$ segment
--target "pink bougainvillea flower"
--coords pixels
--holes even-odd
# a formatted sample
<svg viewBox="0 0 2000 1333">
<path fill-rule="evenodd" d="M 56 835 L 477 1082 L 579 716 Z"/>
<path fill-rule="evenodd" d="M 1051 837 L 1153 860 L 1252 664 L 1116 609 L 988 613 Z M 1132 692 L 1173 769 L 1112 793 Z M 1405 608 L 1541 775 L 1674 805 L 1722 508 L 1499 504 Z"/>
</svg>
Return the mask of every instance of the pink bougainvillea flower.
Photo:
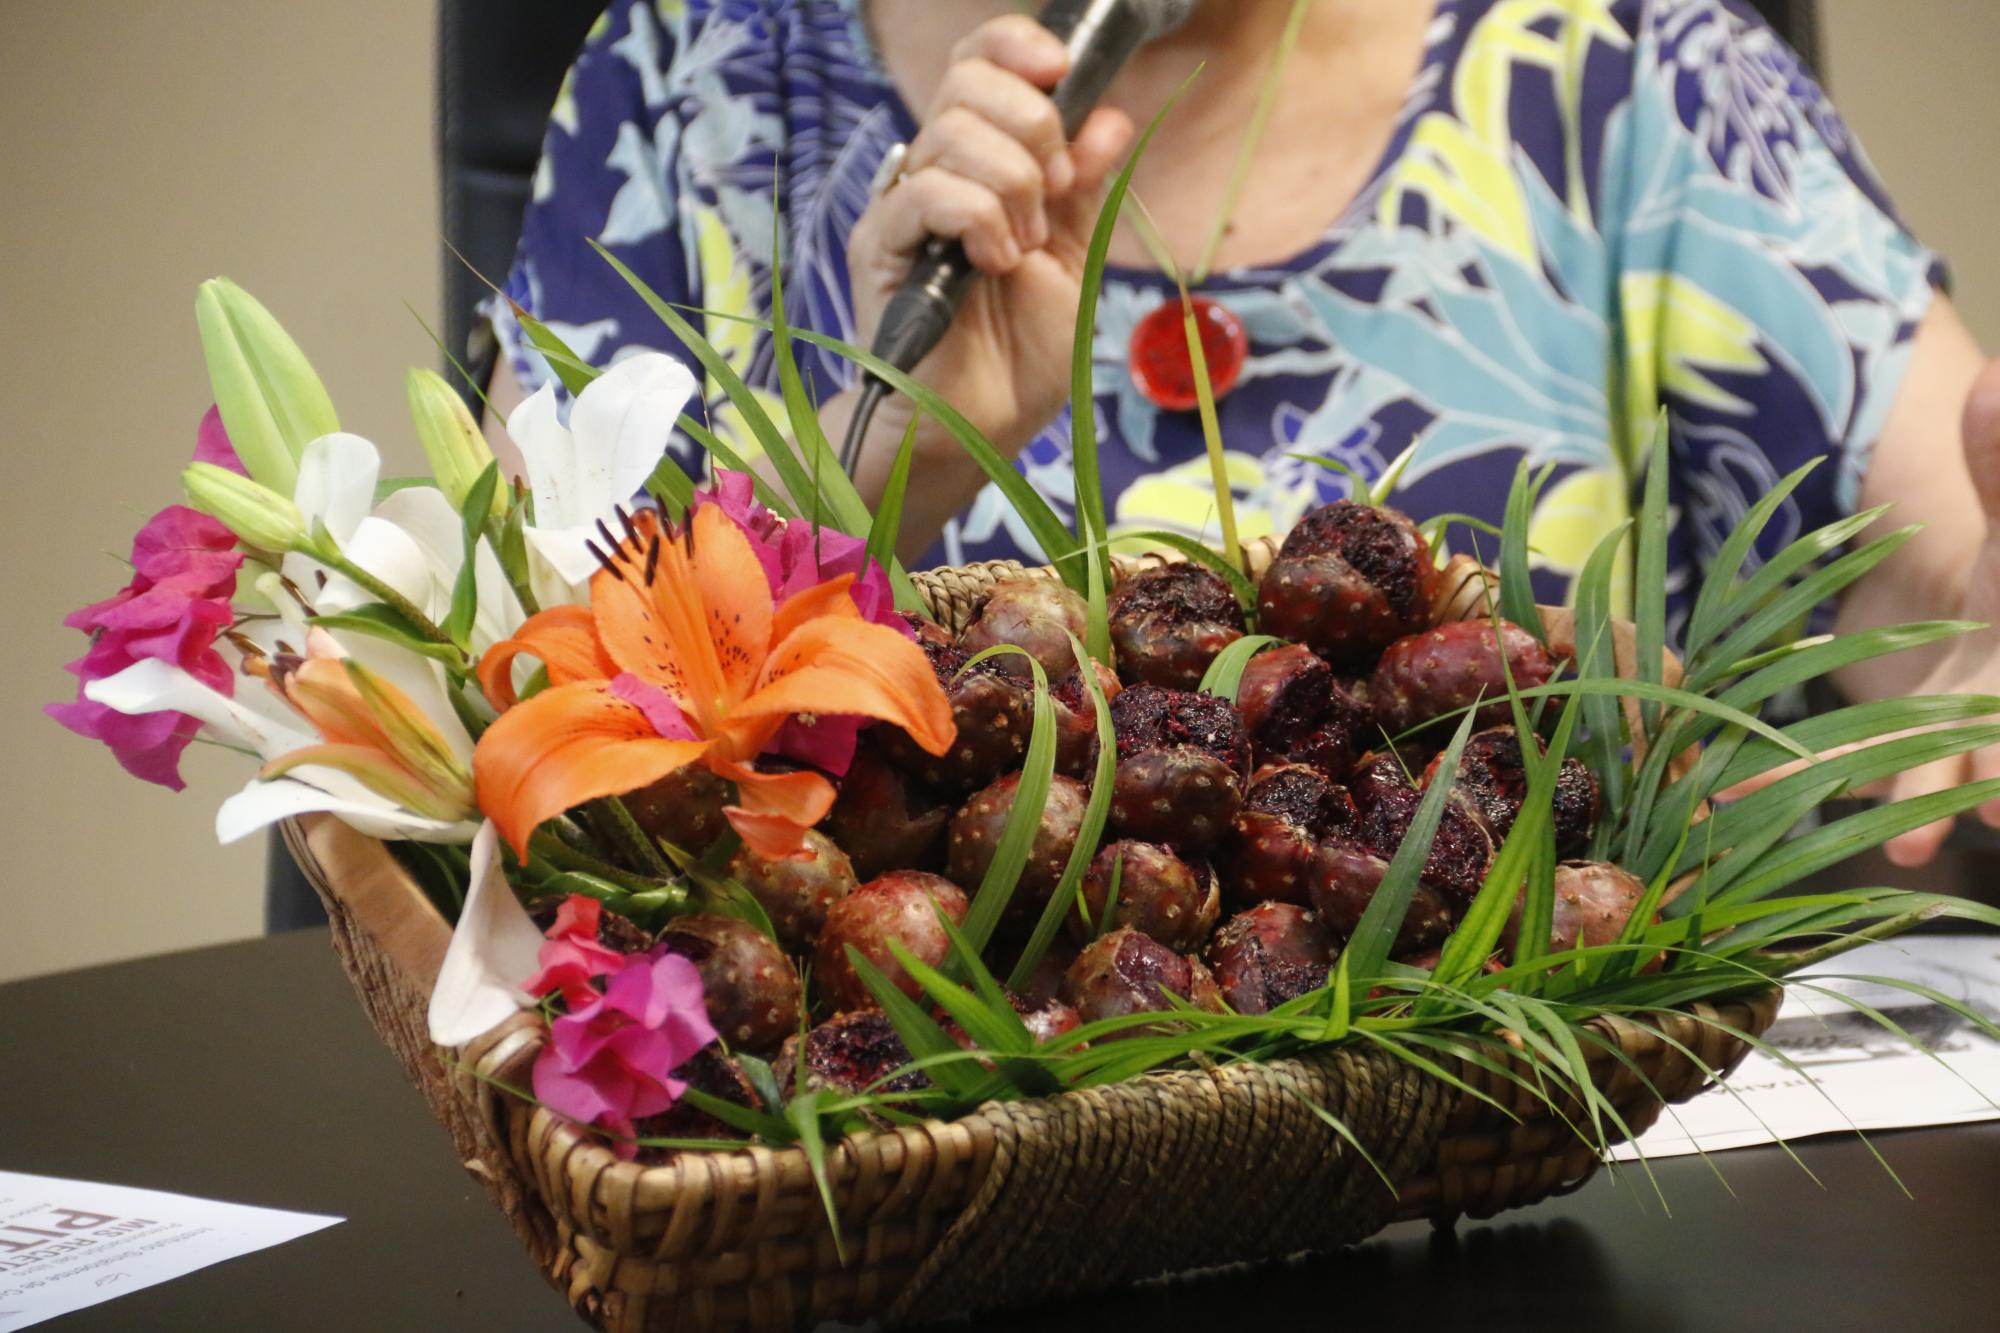
<svg viewBox="0 0 2000 1333">
<path fill-rule="evenodd" d="M 185 670 L 204 684 L 228 696 L 232 690 L 232 670 L 213 644 L 218 634 L 233 622 L 230 602 L 243 558 L 233 534 L 221 523 L 186 506 L 172 505 L 156 513 L 135 536 L 131 556 L 134 579 L 116 595 L 71 614 L 64 623 L 93 637 L 90 649 L 67 668 L 79 678 L 76 700 L 46 705 L 45 712 L 71 731 L 105 743 L 129 773 L 175 790 L 183 788 L 179 759 L 200 725 L 184 713 L 125 714 L 84 696 L 89 683 L 112 676 L 141 661 L 158 660 Z M 198 432 L 197 457 L 240 469 L 213 408 Z"/>
<path fill-rule="evenodd" d="M 591 982 L 597 978 L 621 972 L 629 960 L 646 961 L 641 957 L 621 952 L 599 942 L 598 933 L 602 915 L 602 903 L 585 895 L 572 894 L 560 905 L 555 922 L 549 927 L 537 958 L 541 969 L 521 987 L 536 998 L 558 992 L 566 1004 L 576 1011 L 599 998 Z"/>
<path fill-rule="evenodd" d="M 631 1139 L 636 1121 L 666 1111 L 685 1090 L 685 1084 L 671 1073 L 718 1037 L 706 1014 L 700 976 L 689 959 L 660 950 L 631 958 L 610 978 L 602 996 L 553 1021 L 550 1042 L 539 1055 L 533 1070 L 534 1093 L 546 1106 L 580 1123 L 596 1125 L 623 1139 Z M 635 1145 L 618 1140 L 613 1146 L 622 1158 L 636 1155 Z"/>
</svg>

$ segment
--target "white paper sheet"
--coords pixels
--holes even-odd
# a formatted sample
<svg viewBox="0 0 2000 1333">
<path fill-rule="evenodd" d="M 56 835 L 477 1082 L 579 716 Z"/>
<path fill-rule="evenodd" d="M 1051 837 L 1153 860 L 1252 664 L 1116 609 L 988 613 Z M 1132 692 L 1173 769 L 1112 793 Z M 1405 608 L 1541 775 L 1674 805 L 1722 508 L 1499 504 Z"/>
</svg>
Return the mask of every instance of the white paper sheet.
<svg viewBox="0 0 2000 1333">
<path fill-rule="evenodd" d="M 2000 1119 L 2000 1044 L 1948 1008 L 1916 994 L 1880 984 L 1832 980 L 1831 976 L 1882 976 L 1914 981 L 1953 998 L 1991 1021 L 2000 1020 L 2000 937 L 1959 935 L 1914 937 L 1863 947 L 1817 968 L 1813 984 L 1842 992 L 1888 1016 L 1938 1058 L 1922 1053 L 1836 998 L 1791 984 L 1768 1038 L 1797 1068 L 1754 1050 L 1723 1089 L 1711 1089 L 1662 1117 L 1637 1145 L 1650 1158 L 1746 1146 L 1858 1128 L 1863 1131 Z M 1632 1160 L 1639 1152 L 1629 1143 L 1613 1149 L 1614 1160 Z"/>
<path fill-rule="evenodd" d="M 153 1191 L 0 1171 L 0 1333 L 8 1333 L 237 1256 L 288 1241 L 338 1223 L 343 1219 L 230 1204 Z"/>
</svg>

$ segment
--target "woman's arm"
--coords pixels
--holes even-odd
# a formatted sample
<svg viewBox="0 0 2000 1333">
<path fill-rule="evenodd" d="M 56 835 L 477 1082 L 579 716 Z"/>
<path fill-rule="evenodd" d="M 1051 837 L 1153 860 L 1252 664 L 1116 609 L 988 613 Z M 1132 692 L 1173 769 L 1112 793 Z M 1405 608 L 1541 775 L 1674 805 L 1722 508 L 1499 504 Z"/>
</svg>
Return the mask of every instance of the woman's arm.
<svg viewBox="0 0 2000 1333">
<path fill-rule="evenodd" d="M 1926 619 L 1964 618 L 2000 626 L 2000 363 L 1988 361 L 1950 303 L 1941 293 L 1931 303 L 1913 342 L 1910 363 L 1862 484 L 1861 504 L 1895 506 L 1880 527 L 1924 524 L 1922 532 L 1849 591 L 1840 608 L 1836 629 L 1845 632 Z M 1856 665 L 1839 676 L 1841 687 L 1858 700 L 1941 692 L 2000 693 L 2000 629 L 1987 629 L 1927 650 L 1896 654 Z M 2000 746 L 1904 772 L 1887 792 L 1895 800 L 2000 776 Z M 1901 836 L 1886 845 L 1891 858 L 1901 864 L 1920 864 L 1932 856 L 1950 828 L 1943 822 Z M 2000 828 L 2000 800 L 1981 807 L 1984 822 Z"/>
</svg>

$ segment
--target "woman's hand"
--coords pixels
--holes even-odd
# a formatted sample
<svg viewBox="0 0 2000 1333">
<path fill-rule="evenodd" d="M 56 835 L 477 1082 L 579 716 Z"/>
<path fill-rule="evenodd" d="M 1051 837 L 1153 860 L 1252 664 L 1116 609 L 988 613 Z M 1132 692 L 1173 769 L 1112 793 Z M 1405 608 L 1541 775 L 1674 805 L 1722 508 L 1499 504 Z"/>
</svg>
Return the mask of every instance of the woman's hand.
<svg viewBox="0 0 2000 1333">
<path fill-rule="evenodd" d="M 983 24 L 959 43 L 896 182 L 872 202 L 855 226 L 848 249 L 860 344 L 872 341 L 885 304 L 910 270 L 913 258 L 929 235 L 958 238 L 981 274 L 945 339 L 913 372 L 1011 455 L 1026 445 L 1067 401 L 1070 351 L 1084 258 L 1108 177 L 1132 138 L 1132 122 L 1120 111 L 1100 107 L 1085 121 L 1073 143 L 1065 143 L 1057 110 L 1047 94 L 1068 67 L 1061 40 L 1026 16 L 1008 15 Z M 901 422 L 895 430 L 872 430 L 869 451 L 877 475 L 893 453 Z M 966 463 L 952 447 L 937 449 L 938 462 Z M 978 488 L 970 478 L 958 504 Z"/>
</svg>

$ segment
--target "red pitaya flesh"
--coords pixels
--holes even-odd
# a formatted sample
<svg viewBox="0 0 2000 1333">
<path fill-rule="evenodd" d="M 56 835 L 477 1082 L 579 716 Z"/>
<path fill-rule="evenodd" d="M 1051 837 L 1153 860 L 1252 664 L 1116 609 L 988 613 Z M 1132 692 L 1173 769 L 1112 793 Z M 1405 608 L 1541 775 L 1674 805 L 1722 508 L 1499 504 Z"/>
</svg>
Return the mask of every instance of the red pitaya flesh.
<svg viewBox="0 0 2000 1333">
<path fill-rule="evenodd" d="M 1123 691 L 1110 705 L 1118 744 L 1117 774 L 1111 801 L 1111 822 L 1123 837 L 1168 845 L 1189 856 L 1203 856 L 1224 838 L 1240 806 L 1243 778 L 1248 769 L 1249 749 L 1238 715 L 1228 702 L 1210 695 L 1140 684 Z"/>
<path fill-rule="evenodd" d="M 1439 578 L 1427 541 L 1408 517 L 1388 507 L 1361 505 L 1342 500 L 1310 512 L 1292 529 L 1260 585 L 1259 602 L 1263 630 L 1306 645 L 1333 665 L 1345 668 L 1368 664 L 1394 640 L 1429 626 Z"/>
<path fill-rule="evenodd" d="M 1286 902 L 1264 902 L 1231 918 L 1216 933 L 1204 956 L 1227 1003 L 1239 1013 L 1261 1014 L 1324 985 L 1337 950 L 1335 940 L 1313 912 Z"/>
<path fill-rule="evenodd" d="M 1242 608 L 1227 584 L 1214 571 L 1194 562 L 1179 562 L 1146 569 L 1121 582 L 1108 603 L 1109 626 L 1119 668 L 1125 680 L 1185 690 L 1196 689 L 1215 655 L 1246 632 Z"/>
<path fill-rule="evenodd" d="M 1253 780 L 1220 861 L 1232 901 L 1246 903 L 1273 900 L 1302 905 L 1307 903 L 1320 843 L 1337 835 L 1354 835 L 1360 818 L 1346 790 L 1315 769 L 1301 764 L 1279 764 L 1260 770 Z"/>
</svg>

